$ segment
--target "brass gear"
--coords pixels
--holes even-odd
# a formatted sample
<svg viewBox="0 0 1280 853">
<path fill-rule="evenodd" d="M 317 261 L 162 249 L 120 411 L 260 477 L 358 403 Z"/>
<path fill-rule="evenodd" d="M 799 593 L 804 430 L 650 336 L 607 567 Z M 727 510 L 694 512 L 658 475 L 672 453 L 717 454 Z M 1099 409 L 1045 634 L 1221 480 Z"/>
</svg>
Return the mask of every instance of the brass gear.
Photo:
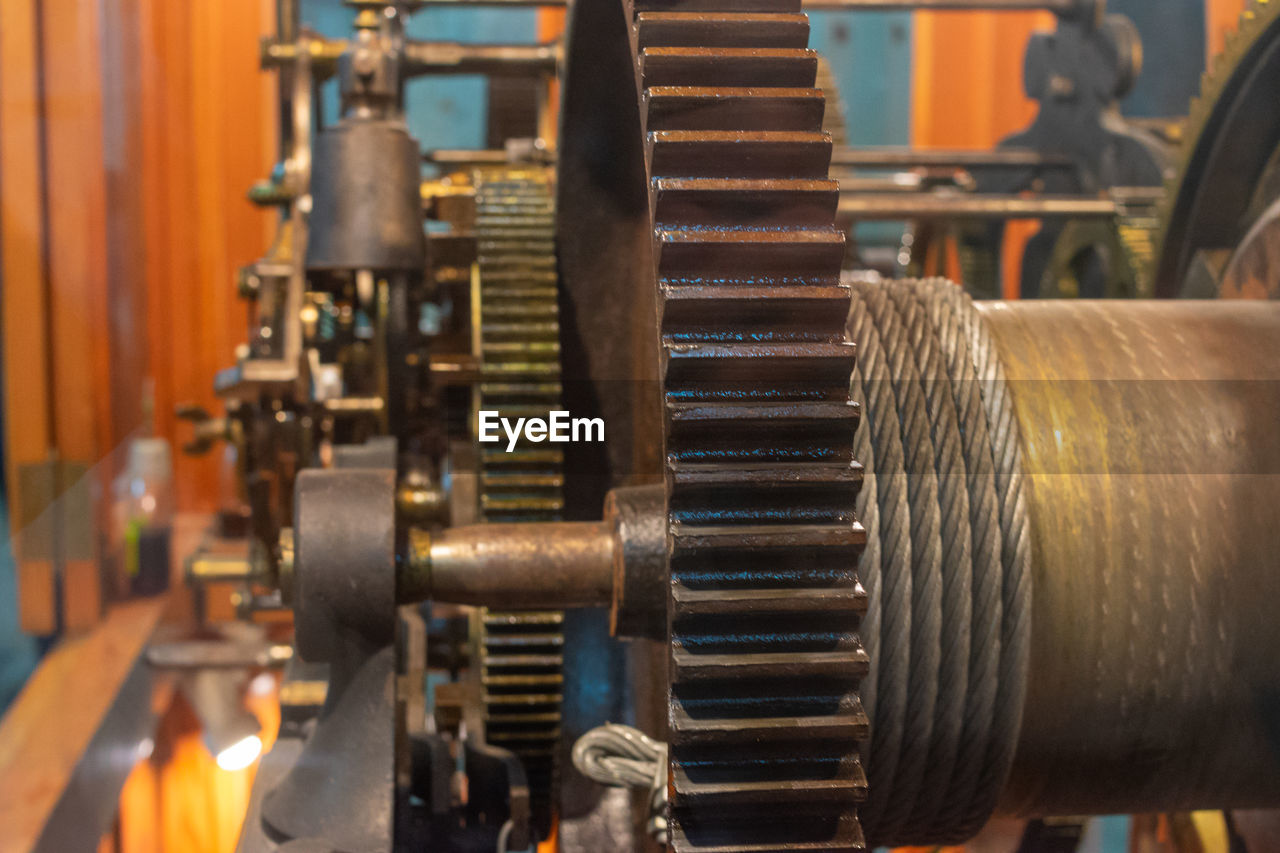
<svg viewBox="0 0 1280 853">
<path fill-rule="evenodd" d="M 561 387 L 556 258 L 554 248 L 554 182 L 549 170 L 533 168 L 476 169 L 471 178 L 475 189 L 477 254 L 472 283 L 472 340 L 480 365 L 480 379 L 473 389 L 471 426 L 479 461 L 481 519 L 487 522 L 559 521 L 564 506 L 561 450 L 524 442 L 507 453 L 505 439 L 497 444 L 478 443 L 477 420 L 480 410 L 496 411 L 500 417 L 544 417 L 559 406 Z M 521 759 L 528 777 L 533 825 L 539 837 L 546 838 L 552 823 L 563 682 L 563 611 L 494 611 L 486 608 L 480 611 L 480 659 L 486 742 L 510 751 Z"/>
<path fill-rule="evenodd" d="M 1273 162 L 1280 137 L 1280 110 L 1276 110 L 1272 72 L 1280 65 L 1280 0 L 1253 0 L 1241 16 L 1238 29 L 1227 36 L 1224 50 L 1214 58 L 1203 79 L 1200 94 L 1191 102 L 1176 171 L 1166 185 L 1167 192 L 1159 208 L 1151 274 L 1157 296 L 1213 296 L 1203 282 L 1199 289 L 1186 287 L 1196 253 L 1217 250 L 1224 258 L 1247 232 L 1251 216 L 1261 212 L 1255 192 Z M 1201 221 L 1203 211 L 1229 215 L 1225 220 Z M 1224 140 L 1235 147 L 1226 155 L 1214 150 Z M 1206 201 L 1203 197 L 1207 190 L 1218 194 Z"/>
</svg>

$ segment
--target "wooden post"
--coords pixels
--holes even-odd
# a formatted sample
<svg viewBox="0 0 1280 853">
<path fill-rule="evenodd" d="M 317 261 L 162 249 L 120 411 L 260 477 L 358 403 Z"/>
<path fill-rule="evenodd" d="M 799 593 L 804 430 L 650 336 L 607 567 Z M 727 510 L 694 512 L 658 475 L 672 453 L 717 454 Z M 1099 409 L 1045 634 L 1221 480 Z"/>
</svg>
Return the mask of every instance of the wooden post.
<svg viewBox="0 0 1280 853">
<path fill-rule="evenodd" d="M 51 519 L 52 480 L 46 476 L 47 495 L 37 494 L 38 472 L 49 470 L 52 442 L 47 315 L 48 309 L 42 141 L 40 68 L 36 37 L 38 20 L 37 0 L 6 0 L 0 35 L 0 160 L 4 172 L 0 184 L 0 259 L 3 265 L 3 317 L 6 466 L 9 517 L 17 568 L 20 624 L 26 633 L 52 634 L 58 625 Z"/>
<path fill-rule="evenodd" d="M 1212 61 L 1224 48 L 1227 34 L 1237 29 L 1240 17 L 1246 6 L 1246 0 L 1206 0 L 1206 19 L 1207 29 L 1206 38 L 1207 60 L 1211 65 Z"/>
<path fill-rule="evenodd" d="M 103 604 L 99 534 L 106 519 L 106 502 L 93 497 L 106 494 L 110 473 L 98 465 L 110 449 L 111 362 L 106 311 L 107 281 L 105 161 L 103 147 L 103 71 L 100 6 L 88 0 L 41 0 L 48 239 L 49 312 L 51 317 L 53 432 L 60 460 L 57 511 L 59 555 L 63 574 L 63 617 L 67 630 L 85 630 L 100 620 Z"/>
</svg>

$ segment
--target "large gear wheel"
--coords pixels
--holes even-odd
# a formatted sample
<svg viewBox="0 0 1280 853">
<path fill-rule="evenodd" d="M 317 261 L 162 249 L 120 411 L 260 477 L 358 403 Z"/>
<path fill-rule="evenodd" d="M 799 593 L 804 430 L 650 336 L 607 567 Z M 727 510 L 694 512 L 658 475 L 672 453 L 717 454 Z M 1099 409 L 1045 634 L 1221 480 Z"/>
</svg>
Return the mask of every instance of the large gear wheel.
<svg viewBox="0 0 1280 853">
<path fill-rule="evenodd" d="M 1192 101 L 1176 176 L 1171 180 L 1161 209 L 1153 276 L 1157 296 L 1215 297 L 1222 290 L 1232 258 L 1280 191 L 1280 105 L 1275 96 L 1274 82 L 1280 74 L 1280 1 L 1254 0 L 1242 15 L 1238 30 L 1228 36 L 1226 46 L 1205 76 L 1200 95 Z"/>
<path fill-rule="evenodd" d="M 473 430 L 479 410 L 497 411 L 500 417 L 544 417 L 560 405 L 561 381 L 556 262 L 554 248 L 554 188 L 548 170 L 511 168 L 475 171 L 477 261 L 473 277 L 473 347 L 479 356 L 481 376 L 472 393 Z M 563 611 L 502 611 L 483 609 L 478 616 L 486 742 L 518 755 L 529 779 L 531 812 L 536 833 L 546 838 L 552 821 L 563 684 Z M 559 521 L 563 507 L 563 456 L 559 449 L 526 443 L 507 453 L 505 446 L 478 443 L 481 517 L 488 522 Z"/>
<path fill-rule="evenodd" d="M 843 331 L 849 296 L 839 279 L 846 235 L 834 224 L 839 187 L 827 177 L 832 140 L 822 132 L 825 96 L 814 85 L 818 57 L 807 48 L 808 23 L 798 0 L 670 2 L 635 2 L 631 33 L 642 103 L 661 351 L 670 565 L 669 784 L 672 849 L 678 851 L 864 850 L 855 808 L 867 791 L 858 748 L 869 727 L 856 693 L 868 663 L 856 631 L 867 602 L 855 569 L 866 536 L 852 514 L 862 470 L 851 457 L 858 412 L 848 398 L 854 352 Z"/>
</svg>

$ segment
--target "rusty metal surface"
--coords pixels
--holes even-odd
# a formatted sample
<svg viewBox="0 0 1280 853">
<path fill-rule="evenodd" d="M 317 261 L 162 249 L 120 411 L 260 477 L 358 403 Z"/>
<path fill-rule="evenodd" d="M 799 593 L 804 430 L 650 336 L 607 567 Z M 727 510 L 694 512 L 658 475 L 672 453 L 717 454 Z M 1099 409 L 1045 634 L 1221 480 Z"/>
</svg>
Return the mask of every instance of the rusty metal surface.
<svg viewBox="0 0 1280 853">
<path fill-rule="evenodd" d="M 614 545 L 613 526 L 608 523 L 570 522 L 544 522 L 536 524 L 486 524 L 451 528 L 438 533 L 411 531 L 407 577 L 402 573 L 400 591 L 403 601 L 429 596 L 439 602 L 482 605 L 498 608 L 558 608 L 608 605 L 612 597 Z"/>
<path fill-rule="evenodd" d="M 614 634 L 630 638 L 644 637 L 661 642 L 666 641 L 667 554 L 666 495 L 662 485 L 653 485 L 611 490 L 606 502 L 605 513 L 615 538 L 611 611 L 611 627 Z"/>
<path fill-rule="evenodd" d="M 623 312 L 622 329 L 656 315 L 659 329 L 618 344 L 631 404 L 643 420 L 632 440 L 633 460 L 661 459 L 668 491 L 670 681 L 669 700 L 671 843 L 675 851 L 762 849 L 862 850 L 855 806 L 866 790 L 856 744 L 867 728 L 855 691 L 867 663 L 855 633 L 863 598 L 853 570 L 864 536 L 851 511 L 861 472 L 850 453 L 858 411 L 847 402 L 853 352 L 842 332 L 848 297 L 838 280 L 845 236 L 834 224 L 839 191 L 827 176 L 832 142 L 821 131 L 825 103 L 814 83 L 817 63 L 798 0 L 749 4 L 696 4 L 696 11 L 673 11 L 670 3 L 579 4 L 572 9 L 561 193 L 583 231 L 561 230 L 562 257 L 583 288 L 594 287 L 592 307 Z M 660 413 L 666 439 L 660 452 L 643 417 Z"/>
<path fill-rule="evenodd" d="M 657 332 L 652 287 L 647 278 L 652 248 L 641 124 L 633 58 L 623 47 L 629 43 L 629 22 L 614 2 L 579 3 L 572 11 L 566 42 L 566 72 L 563 83 L 557 174 L 557 247 L 561 279 L 560 314 L 565 386 L 564 407 L 580 417 L 603 417 L 608 425 L 607 443 L 565 445 L 567 519 L 596 519 L 608 489 L 634 481 L 662 482 L 661 410 L 657 387 Z"/>
<path fill-rule="evenodd" d="M 1280 803 L 1280 692 L 1280 624 L 1271 605 L 1280 593 L 1280 574 L 1275 571 L 1275 536 L 1280 527 L 1280 383 L 1280 306 L 1238 303 L 1024 303 L 978 303 L 1001 351 L 1022 436 L 1029 486 L 1035 571 L 1030 685 L 1015 764 L 1000 807 L 1017 815 L 1135 812 Z"/>
</svg>

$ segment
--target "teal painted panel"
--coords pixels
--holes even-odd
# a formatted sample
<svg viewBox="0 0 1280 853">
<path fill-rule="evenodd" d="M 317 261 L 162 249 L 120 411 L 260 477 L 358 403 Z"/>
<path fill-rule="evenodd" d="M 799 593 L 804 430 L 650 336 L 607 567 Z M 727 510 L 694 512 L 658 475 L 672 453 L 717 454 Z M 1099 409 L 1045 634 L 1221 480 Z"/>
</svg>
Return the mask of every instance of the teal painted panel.
<svg viewBox="0 0 1280 853">
<path fill-rule="evenodd" d="M 902 12 L 815 12 L 810 14 L 811 26 L 810 45 L 829 60 L 837 82 L 852 145 L 906 145 L 910 139 L 911 87 L 911 14 Z"/>
<path fill-rule="evenodd" d="M 426 77 L 413 81 L 406 87 L 407 114 L 410 130 L 424 148 L 483 148 L 486 125 L 486 80 L 481 76 Z M 495 10 L 491 9 L 427 9 L 412 16 L 407 27 L 408 35 L 414 39 L 488 43 L 528 43 L 536 41 L 536 9 Z M 336 0 L 302 0 L 303 22 L 327 37 L 349 37 L 353 11 Z M 325 87 L 324 110 L 326 121 L 336 121 L 339 105 L 337 87 L 332 81 Z"/>
<path fill-rule="evenodd" d="M 8 520 L 7 501 L 0 493 L 0 715 L 20 690 L 37 663 L 37 648 L 35 640 L 23 634 L 20 628 L 17 608 L 16 569 Z"/>
<path fill-rule="evenodd" d="M 839 86 L 853 145 L 900 145 L 909 142 L 911 75 L 911 17 L 909 13 L 820 12 L 811 14 L 811 45 L 830 60 Z M 485 81 L 479 77 L 436 78 L 411 82 L 407 92 L 410 128 L 426 148 L 480 148 L 485 136 Z M 407 30 L 413 38 L 477 42 L 528 43 L 536 40 L 536 10 L 427 9 L 412 16 Z M 336 0 L 303 0 L 303 21 L 327 37 L 348 36 L 353 12 Z M 338 113 L 337 87 L 328 85 L 325 100 L 325 116 L 331 122 Z"/>
<path fill-rule="evenodd" d="M 1147 0 L 1109 0 L 1108 12 L 1124 14 L 1136 24 L 1143 42 L 1144 68 L 1133 91 L 1123 102 L 1122 109 L 1126 115 L 1138 117 L 1167 117 L 1185 115 L 1192 96 L 1198 93 L 1201 75 L 1205 66 L 1206 40 L 1206 0 L 1161 0 L 1157 4 Z"/>
<path fill-rule="evenodd" d="M 1093 818 L 1089 821 L 1079 845 L 1078 853 L 1128 853 L 1130 840 L 1131 818 L 1117 815 Z"/>
<path fill-rule="evenodd" d="M 838 88 L 851 146 L 904 146 L 910 143 L 912 60 L 912 20 L 910 12 L 846 12 L 810 12 L 811 32 L 809 45 L 829 60 Z M 901 223 L 874 222 L 859 224 L 856 238 L 864 245 L 897 245 L 902 231 Z"/>
<path fill-rule="evenodd" d="M 482 76 L 427 78 L 411 82 L 406 91 L 410 129 L 425 148 L 484 148 L 487 110 L 487 83 Z M 537 13 L 535 9 L 491 10 L 477 9 L 428 9 L 413 16 L 407 31 L 412 38 L 485 43 L 529 43 L 537 41 Z"/>
</svg>

